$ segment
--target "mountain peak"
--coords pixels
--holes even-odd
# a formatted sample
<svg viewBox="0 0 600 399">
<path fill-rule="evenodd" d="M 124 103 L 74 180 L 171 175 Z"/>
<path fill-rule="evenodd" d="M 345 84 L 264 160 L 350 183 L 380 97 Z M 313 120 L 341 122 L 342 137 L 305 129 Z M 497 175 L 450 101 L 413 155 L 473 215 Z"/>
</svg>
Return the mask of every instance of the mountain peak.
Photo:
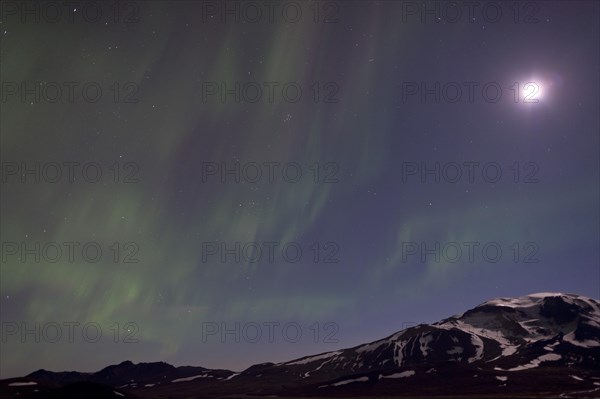
<svg viewBox="0 0 600 399">
<path fill-rule="evenodd" d="M 129 360 L 126 360 L 122 362 L 117 365 L 118 366 L 133 366 L 134 364 L 133 362 Z"/>
<path fill-rule="evenodd" d="M 567 293 L 547 292 L 542 292 L 538 293 L 534 293 L 519 297 L 501 297 L 487 301 L 477 306 L 477 308 L 490 305 L 495 306 L 502 306 L 516 308 L 524 308 L 539 305 L 552 298 L 560 298 L 562 301 L 573 304 L 578 303 L 581 305 L 586 304 L 595 307 L 600 305 L 595 299 L 579 295 Z"/>
</svg>

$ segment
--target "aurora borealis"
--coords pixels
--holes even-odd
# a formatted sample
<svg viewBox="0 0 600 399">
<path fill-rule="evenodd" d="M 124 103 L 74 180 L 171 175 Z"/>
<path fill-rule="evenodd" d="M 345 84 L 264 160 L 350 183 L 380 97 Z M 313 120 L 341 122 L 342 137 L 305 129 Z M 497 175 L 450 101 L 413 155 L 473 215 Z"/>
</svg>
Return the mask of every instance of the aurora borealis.
<svg viewBox="0 0 600 399">
<path fill-rule="evenodd" d="M 382 1 L 280 2 L 145 1 L 113 3 L 55 2 L 57 9 L 43 8 L 42 3 L 5 1 L 0 28 L 2 97 L 0 118 L 2 163 L 0 299 L 2 328 L 0 375 L 3 379 L 40 369 L 93 371 L 126 359 L 239 370 L 260 362 L 279 361 L 368 342 L 417 323 L 437 320 L 497 296 L 520 296 L 534 292 L 565 292 L 600 297 L 599 218 L 599 2 L 473 2 L 446 8 L 441 2 Z M 262 336 L 254 342 L 208 331 L 222 325 L 262 325 Z M 94 322 L 103 329 L 98 343 L 82 336 L 80 326 Z M 286 322 L 302 328 L 297 343 L 280 332 Z M 62 327 L 62 336 L 53 343 L 55 325 Z M 70 341 L 68 324 L 75 327 Z"/>
</svg>

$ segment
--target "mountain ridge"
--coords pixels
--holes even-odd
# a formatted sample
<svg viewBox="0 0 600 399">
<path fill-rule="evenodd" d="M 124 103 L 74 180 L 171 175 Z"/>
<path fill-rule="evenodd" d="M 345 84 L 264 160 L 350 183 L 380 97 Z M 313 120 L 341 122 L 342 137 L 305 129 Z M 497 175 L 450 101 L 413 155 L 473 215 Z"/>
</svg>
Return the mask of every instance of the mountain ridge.
<svg viewBox="0 0 600 399">
<path fill-rule="evenodd" d="M 95 373 L 37 371 L 15 381 L 29 380 L 62 386 L 80 382 L 100 383 L 143 397 L 185 397 L 186 392 L 203 392 L 212 397 L 232 394 L 338 396 L 398 394 L 421 394 L 425 390 L 432 393 L 456 393 L 456 389 L 465 390 L 461 380 L 477 381 L 471 394 L 495 392 L 537 392 L 540 388 L 551 389 L 552 394 L 583 390 L 600 394 L 600 372 L 596 370 L 600 360 L 600 301 L 576 294 L 550 293 L 535 293 L 515 298 L 497 298 L 486 301 L 466 311 L 430 324 L 421 324 L 398 331 L 384 338 L 348 348 L 306 356 L 279 363 L 264 363 L 253 365 L 238 373 L 228 370 L 212 370 L 201 367 L 185 366 L 176 367 L 163 362 L 133 364 L 130 360 L 106 367 Z M 0 383 L 1 392 L 6 390 Z"/>
</svg>

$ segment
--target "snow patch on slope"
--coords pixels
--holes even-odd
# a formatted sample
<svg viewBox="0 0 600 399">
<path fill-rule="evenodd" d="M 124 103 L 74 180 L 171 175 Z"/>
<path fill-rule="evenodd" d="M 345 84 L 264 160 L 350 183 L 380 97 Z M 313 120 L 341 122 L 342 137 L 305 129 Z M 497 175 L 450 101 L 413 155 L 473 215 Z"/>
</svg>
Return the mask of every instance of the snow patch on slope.
<svg viewBox="0 0 600 399">
<path fill-rule="evenodd" d="M 433 336 L 430 334 L 425 334 L 420 338 L 419 339 L 420 349 L 422 354 L 424 358 L 427 357 L 431 349 L 429 345 L 433 340 Z"/>
<path fill-rule="evenodd" d="M 451 350 L 446 351 L 447 354 L 451 355 L 458 354 L 462 354 L 464 350 L 463 348 L 458 346 L 454 346 Z"/>
<path fill-rule="evenodd" d="M 185 382 L 192 381 L 199 378 L 205 378 L 209 377 L 211 378 L 213 377 L 207 374 L 201 374 L 203 375 L 190 376 L 192 377 L 179 378 L 171 381 L 172 383 Z"/>
<path fill-rule="evenodd" d="M 337 351 L 333 352 L 329 352 L 318 355 L 305 358 L 299 360 L 286 363 L 282 363 L 280 364 L 289 365 L 301 365 L 311 363 L 311 362 L 330 358 L 337 355 L 341 354 L 341 351 Z"/>
<path fill-rule="evenodd" d="M 345 380 L 335 383 L 328 385 L 324 385 L 318 387 L 321 388 L 329 386 L 340 386 L 356 382 L 366 382 L 370 379 L 369 378 L 365 376 L 366 377 L 360 377 L 355 379 Z"/>
<path fill-rule="evenodd" d="M 410 370 L 402 372 L 389 375 L 379 375 L 379 379 L 386 378 L 394 379 L 399 378 L 404 378 L 409 377 L 415 375 L 415 371 L 411 370 Z"/>
<path fill-rule="evenodd" d="M 507 370 L 505 371 L 519 371 L 538 367 L 542 362 L 549 361 L 556 361 L 562 359 L 561 355 L 550 353 L 551 354 L 546 354 L 539 357 L 533 360 L 529 363 L 524 365 L 515 367 Z"/>
<path fill-rule="evenodd" d="M 600 346 L 600 342 L 596 340 L 578 340 L 575 338 L 575 334 L 576 333 L 572 332 L 564 336 L 563 340 L 572 344 L 576 346 L 585 348 L 596 347 Z"/>
</svg>

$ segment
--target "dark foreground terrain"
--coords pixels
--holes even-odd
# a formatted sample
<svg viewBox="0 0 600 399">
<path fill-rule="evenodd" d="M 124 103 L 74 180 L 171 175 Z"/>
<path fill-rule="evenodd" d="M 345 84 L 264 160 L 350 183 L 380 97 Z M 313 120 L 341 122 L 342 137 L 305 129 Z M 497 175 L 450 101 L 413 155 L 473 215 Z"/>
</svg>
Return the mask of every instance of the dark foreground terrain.
<svg viewBox="0 0 600 399">
<path fill-rule="evenodd" d="M 0 395 L 1 399 L 20 398 L 168 398 L 172 399 L 211 398 L 293 397 L 298 398 L 448 398 L 600 398 L 600 303 L 593 299 L 575 295 L 543 293 L 517 298 L 501 298 L 489 301 L 463 313 L 432 324 L 424 324 L 409 328 L 377 341 L 351 348 L 309 356 L 287 362 L 258 364 L 238 373 L 227 370 L 216 370 L 199 367 L 175 367 L 164 362 L 135 364 L 129 361 L 107 367 L 95 373 L 36 371 L 24 377 L 0 381 Z"/>
</svg>

